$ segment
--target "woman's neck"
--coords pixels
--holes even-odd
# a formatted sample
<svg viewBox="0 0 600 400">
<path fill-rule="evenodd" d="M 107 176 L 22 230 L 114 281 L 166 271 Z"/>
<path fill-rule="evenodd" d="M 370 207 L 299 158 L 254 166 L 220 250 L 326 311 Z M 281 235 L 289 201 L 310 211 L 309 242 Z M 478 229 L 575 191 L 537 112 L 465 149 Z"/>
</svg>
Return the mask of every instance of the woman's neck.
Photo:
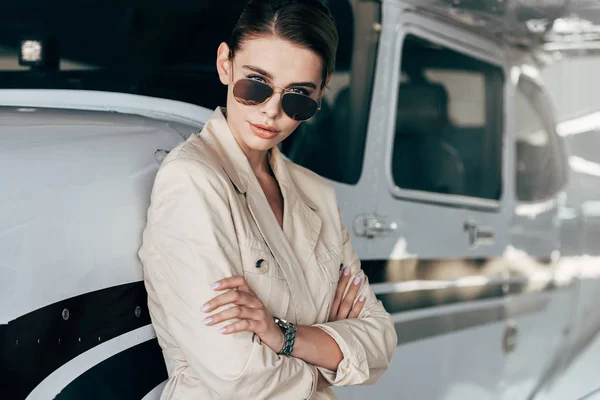
<svg viewBox="0 0 600 400">
<path fill-rule="evenodd" d="M 270 174 L 270 167 L 268 163 L 268 151 L 259 151 L 250 149 L 246 149 L 245 146 L 241 146 L 243 151 L 245 154 L 252 170 L 256 176 L 263 176 L 266 174 Z"/>
</svg>

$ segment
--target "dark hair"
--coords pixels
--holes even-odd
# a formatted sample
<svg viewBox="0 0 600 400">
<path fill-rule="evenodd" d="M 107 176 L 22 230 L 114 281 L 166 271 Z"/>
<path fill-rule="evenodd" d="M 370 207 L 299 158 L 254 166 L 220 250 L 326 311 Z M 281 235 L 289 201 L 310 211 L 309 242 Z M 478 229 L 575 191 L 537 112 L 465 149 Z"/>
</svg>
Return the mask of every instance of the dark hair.
<svg viewBox="0 0 600 400">
<path fill-rule="evenodd" d="M 321 57 L 323 64 L 323 82 L 321 86 L 325 86 L 327 76 L 335 70 L 335 61 L 338 43 L 338 34 L 334 20 L 328 8 L 319 0 L 249 0 L 235 26 L 228 44 L 230 49 L 230 60 L 242 46 L 244 41 L 253 38 L 270 35 L 274 35 L 296 45 L 312 50 Z"/>
</svg>

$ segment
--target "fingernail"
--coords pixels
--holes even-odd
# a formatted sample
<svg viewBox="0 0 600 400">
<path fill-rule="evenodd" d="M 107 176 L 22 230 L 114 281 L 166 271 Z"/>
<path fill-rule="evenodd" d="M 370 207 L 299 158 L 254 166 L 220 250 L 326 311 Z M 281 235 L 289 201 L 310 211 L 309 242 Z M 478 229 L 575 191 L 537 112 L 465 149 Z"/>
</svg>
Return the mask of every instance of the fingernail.
<svg viewBox="0 0 600 400">
<path fill-rule="evenodd" d="M 225 326 L 223 329 L 222 327 L 219 331 L 220 333 L 224 333 L 227 332 L 227 328 Z"/>
<path fill-rule="evenodd" d="M 364 302 L 365 300 L 365 296 L 361 296 L 359 299 L 360 302 Z"/>
<path fill-rule="evenodd" d="M 217 282 L 213 284 L 212 287 L 213 290 L 217 289 L 220 285 L 220 284 L 221 283 Z"/>
<path fill-rule="evenodd" d="M 354 284 L 356 285 L 360 285 L 359 284 L 361 280 L 361 278 L 360 277 L 356 277 L 354 280 Z"/>
<path fill-rule="evenodd" d="M 202 311 L 206 312 L 211 307 L 207 304 L 206 304 L 202 307 Z"/>
<path fill-rule="evenodd" d="M 209 318 L 204 319 L 204 323 L 206 324 L 210 324 L 213 320 L 211 317 L 207 317 Z"/>
<path fill-rule="evenodd" d="M 345 276 L 349 275 L 350 271 L 350 268 L 349 267 L 345 267 L 344 272 L 344 276 Z"/>
</svg>

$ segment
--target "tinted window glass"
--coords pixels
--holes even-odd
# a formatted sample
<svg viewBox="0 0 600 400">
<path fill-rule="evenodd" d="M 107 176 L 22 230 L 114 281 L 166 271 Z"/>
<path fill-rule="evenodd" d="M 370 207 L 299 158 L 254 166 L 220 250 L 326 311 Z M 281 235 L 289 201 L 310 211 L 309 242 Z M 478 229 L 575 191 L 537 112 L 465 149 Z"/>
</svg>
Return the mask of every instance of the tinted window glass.
<svg viewBox="0 0 600 400">
<path fill-rule="evenodd" d="M 501 69 L 468 56 L 409 35 L 403 45 L 401 81 L 398 91 L 397 114 L 392 163 L 392 175 L 397 186 L 404 189 L 491 199 L 499 199 L 501 192 L 501 177 L 503 94 L 503 75 Z"/>
</svg>

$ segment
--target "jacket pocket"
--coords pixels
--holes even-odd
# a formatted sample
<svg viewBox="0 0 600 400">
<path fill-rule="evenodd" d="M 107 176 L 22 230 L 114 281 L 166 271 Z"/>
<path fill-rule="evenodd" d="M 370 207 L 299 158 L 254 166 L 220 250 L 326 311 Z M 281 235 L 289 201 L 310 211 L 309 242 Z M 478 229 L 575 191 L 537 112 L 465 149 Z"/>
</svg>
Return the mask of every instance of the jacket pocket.
<svg viewBox="0 0 600 400">
<path fill-rule="evenodd" d="M 343 245 L 332 246 L 328 246 L 323 243 L 318 243 L 315 249 L 315 257 L 317 262 L 326 276 L 329 283 L 327 293 L 324 293 L 322 298 L 325 304 L 327 304 L 327 315 L 329 314 L 333 301 L 340 277 L 341 269 L 344 267 L 343 262 Z"/>
<path fill-rule="evenodd" d="M 267 245 L 256 241 L 251 241 L 244 245 L 242 252 L 243 274 L 248 284 L 258 297 L 272 314 L 281 318 L 285 318 L 288 308 L 290 300 L 290 291 L 285 277 Z"/>
<path fill-rule="evenodd" d="M 335 283 L 339 281 L 341 269 L 344 267 L 342 253 L 343 245 L 328 246 L 322 242 L 317 244 L 315 251 L 315 255 L 317 262 L 324 271 L 330 282 Z"/>
</svg>

